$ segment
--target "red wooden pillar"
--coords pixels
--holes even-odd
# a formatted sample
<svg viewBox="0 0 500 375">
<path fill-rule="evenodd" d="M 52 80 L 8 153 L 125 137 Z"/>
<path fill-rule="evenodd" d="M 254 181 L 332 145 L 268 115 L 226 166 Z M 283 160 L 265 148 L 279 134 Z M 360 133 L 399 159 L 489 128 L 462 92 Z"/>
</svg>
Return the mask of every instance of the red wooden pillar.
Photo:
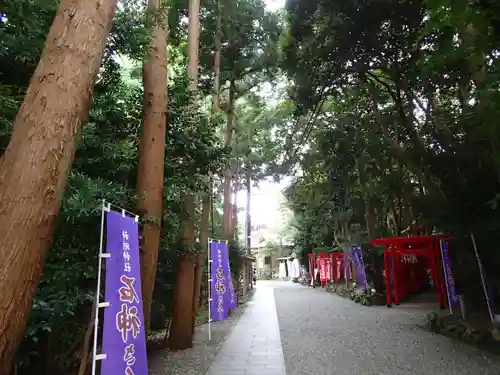
<svg viewBox="0 0 500 375">
<path fill-rule="evenodd" d="M 316 286 L 315 266 L 316 260 L 314 254 L 313 255 L 311 258 L 311 271 L 312 283 L 312 287 L 315 288 Z"/>
<path fill-rule="evenodd" d="M 392 275 L 394 283 L 394 301 L 396 305 L 400 305 L 399 293 L 399 289 L 397 273 L 397 245 L 395 244 L 393 245 L 392 254 Z"/>
<path fill-rule="evenodd" d="M 318 257 L 315 258 L 315 264 L 317 268 L 317 279 L 320 280 L 322 288 L 323 286 L 323 284 L 321 280 L 320 273 L 320 260 L 321 254 L 319 254 Z M 316 284 L 316 282 L 314 286 L 315 288 Z"/>
<path fill-rule="evenodd" d="M 432 244 L 430 249 L 428 253 L 428 256 L 430 264 L 430 269 L 431 277 L 434 283 L 434 285 L 438 299 L 439 304 L 441 305 L 441 301 L 440 284 L 438 280 L 437 270 L 436 263 L 435 253 L 434 249 L 434 245 Z"/>
<path fill-rule="evenodd" d="M 334 261 L 333 254 L 331 253 L 329 254 L 329 258 L 330 276 L 330 280 L 333 281 L 335 280 L 334 273 Z"/>
<path fill-rule="evenodd" d="M 384 249 L 384 268 L 385 272 L 386 290 L 386 303 L 387 307 L 391 307 L 392 305 L 392 300 L 390 284 L 390 273 L 389 268 L 388 245 L 386 244 L 383 245 Z"/>
</svg>

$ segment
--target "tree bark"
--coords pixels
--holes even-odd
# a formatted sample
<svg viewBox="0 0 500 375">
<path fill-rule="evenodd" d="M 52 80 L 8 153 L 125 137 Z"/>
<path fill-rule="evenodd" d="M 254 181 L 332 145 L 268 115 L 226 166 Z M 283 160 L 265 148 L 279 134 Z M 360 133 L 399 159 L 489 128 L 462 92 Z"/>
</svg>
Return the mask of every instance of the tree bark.
<svg viewBox="0 0 500 375">
<path fill-rule="evenodd" d="M 193 95 L 197 94 L 198 86 L 198 69 L 199 41 L 200 23 L 199 19 L 200 7 L 200 0 L 190 0 L 189 5 L 188 43 L 188 76 L 190 80 L 190 89 Z M 196 321 L 201 291 L 201 287 L 204 270 L 204 265 L 206 252 L 202 251 L 201 253 L 197 254 L 194 273 L 194 288 L 192 305 L 193 307 L 191 330 L 192 328 L 192 335 L 194 335 Z M 202 199 L 202 215 L 200 223 L 200 240 L 202 248 L 208 242 L 208 235 L 207 231 L 208 227 L 209 201 L 205 193 Z M 192 219 L 190 223 L 191 232 L 189 235 L 194 239 L 194 229 L 195 225 L 194 218 L 194 203 L 192 209 Z"/>
<path fill-rule="evenodd" d="M 87 368 L 88 361 L 91 344 L 91 339 L 93 335 L 93 330 L 95 321 L 96 307 L 95 301 L 91 308 L 90 318 L 86 329 L 84 335 L 83 344 L 81 349 L 80 362 L 78 370 L 76 375 L 84 375 Z"/>
<path fill-rule="evenodd" d="M 152 39 L 149 52 L 143 67 L 144 102 L 143 106 L 144 116 L 144 122 L 140 142 L 140 152 L 137 188 L 138 198 L 138 209 L 144 220 L 142 233 L 141 269 L 144 319 L 144 326 L 147 332 L 150 326 L 150 319 L 152 302 L 156 276 L 158 252 L 160 242 L 161 220 L 163 212 L 164 164 L 168 95 L 167 42 L 168 34 L 166 21 L 160 17 L 155 17 L 156 21 L 152 30 Z M 148 5 L 148 11 L 158 16 L 161 11 L 162 0 L 149 0 Z"/>
<path fill-rule="evenodd" d="M 203 279 L 206 254 L 207 256 L 209 220 L 211 211 L 211 194 L 205 193 L 202 199 L 202 212 L 200 224 L 200 234 L 199 238 L 202 249 L 203 249 L 197 260 L 195 271 L 195 287 L 193 299 L 193 305 L 194 309 L 193 314 L 193 332 L 194 334 L 195 323 L 200 301 L 200 297 Z M 211 178 L 210 180 L 210 186 L 211 184 Z"/>
<path fill-rule="evenodd" d="M 217 0 L 216 31 L 215 39 L 214 76 L 214 83 L 212 97 L 212 122 L 214 122 L 219 110 L 220 71 L 221 31 L 221 15 L 220 2 Z M 212 214 L 212 236 L 214 232 L 214 226 L 213 213 L 211 201 L 212 193 L 212 179 L 209 175 L 209 189 L 208 193 L 204 194 L 202 200 L 202 212 L 200 224 L 200 243 L 203 249 L 208 246 L 208 230 L 210 217 Z M 193 332 L 194 334 L 195 325 L 203 280 L 206 255 L 205 251 L 198 255 L 195 271 L 195 289 L 193 299 Z"/>
<path fill-rule="evenodd" d="M 231 206 L 231 215 L 232 213 L 231 224 L 230 228 L 231 230 L 231 239 L 233 239 L 237 230 L 238 226 L 238 219 L 237 212 L 238 214 L 237 201 L 237 186 L 235 181 L 234 184 L 232 188 L 233 192 L 232 193 L 232 201 L 234 201 Z"/>
<path fill-rule="evenodd" d="M 52 243 L 52 236 L 74 155 L 77 137 L 90 109 L 93 87 L 100 65 L 104 48 L 116 7 L 116 0 L 104 0 L 91 2 L 67 0 L 61 0 L 42 54 L 14 123 L 10 142 L 0 162 L 0 254 L 0 356 L 0 375 L 9 375 L 12 368 L 16 351 L 23 338 L 34 295 L 38 285 L 47 255 Z"/>
<path fill-rule="evenodd" d="M 220 0 L 217 0 L 216 3 L 217 12 L 216 17 L 216 29 L 214 45 L 215 45 L 214 58 L 214 81 L 212 97 L 212 115 L 214 116 L 218 113 L 220 105 L 220 76 L 221 54 L 222 35 L 221 18 L 221 7 Z"/>
<path fill-rule="evenodd" d="M 212 123 L 214 123 L 219 111 L 220 72 L 220 62 L 221 40 L 222 37 L 221 32 L 221 14 L 220 3 L 218 0 L 216 3 L 217 12 L 216 19 L 216 30 L 214 44 L 215 44 L 214 59 L 214 82 L 212 96 L 212 106 L 211 111 Z M 212 213 L 211 201 L 212 189 L 212 179 L 209 175 L 209 192 L 202 197 L 202 213 L 200 225 L 200 242 L 202 247 L 208 244 L 208 229 L 210 216 Z M 212 228 L 213 226 L 213 217 L 212 219 Z M 213 236 L 213 229 L 212 234 Z"/>
<path fill-rule="evenodd" d="M 367 233 L 369 240 L 376 238 L 376 218 L 367 192 L 366 185 L 367 184 L 365 175 L 364 170 L 364 166 L 360 159 L 363 157 L 360 157 L 355 159 L 355 165 L 357 174 L 357 178 L 359 186 L 360 186 L 365 208 L 365 220 Z"/>
<path fill-rule="evenodd" d="M 246 182 L 246 196 L 247 194 L 246 201 L 246 234 L 245 243 L 249 254 L 251 250 L 251 186 L 252 170 L 250 164 L 247 169 Z"/>
<path fill-rule="evenodd" d="M 170 328 L 170 335 L 168 341 L 169 348 L 172 350 L 183 350 L 193 347 L 193 331 L 192 327 L 193 301 L 194 274 L 195 264 L 195 254 L 186 254 L 178 269 L 175 292 L 174 293 L 174 306 Z"/>
<path fill-rule="evenodd" d="M 231 220 L 232 216 L 231 205 L 231 182 L 233 173 L 231 165 L 225 171 L 223 191 L 223 231 L 225 240 L 231 240 Z M 230 81 L 227 117 L 226 134 L 225 143 L 226 147 L 231 146 L 233 134 L 234 106 L 235 84 L 234 77 Z"/>
<path fill-rule="evenodd" d="M 209 231 L 210 208 L 210 193 L 204 193 L 202 200 L 202 208 L 200 224 L 200 234 L 199 238 L 202 248 L 205 249 L 208 243 Z"/>
<path fill-rule="evenodd" d="M 198 87 L 198 65 L 199 43 L 199 35 L 200 25 L 199 21 L 200 5 L 200 0 L 190 0 L 189 3 L 188 40 L 188 58 L 187 73 L 189 80 L 189 88 L 193 96 L 196 95 Z M 185 249 L 194 247 L 195 241 L 195 198 L 193 194 L 189 193 L 185 193 L 183 197 L 183 204 L 184 210 L 187 216 L 181 220 L 181 227 L 182 245 Z"/>
<path fill-rule="evenodd" d="M 195 321 L 199 305 L 199 298 L 204 265 L 204 258 L 205 252 L 195 255 L 191 254 L 187 257 L 194 257 L 193 271 L 190 270 L 191 284 L 188 289 L 188 281 L 183 279 L 184 286 L 180 282 L 176 287 L 177 296 L 181 294 L 186 294 L 185 298 L 176 297 L 172 321 L 171 349 L 176 350 L 192 347 Z M 200 0 L 189 0 L 189 7 L 188 38 L 188 61 L 187 72 L 189 80 L 189 88 L 193 97 L 196 96 L 198 88 L 198 63 L 200 23 L 199 19 L 200 13 Z M 189 193 L 185 193 L 183 199 L 183 205 L 188 217 L 181 220 L 182 247 L 186 250 L 194 247 L 195 243 L 195 198 L 193 194 Z M 188 308 L 190 309 L 189 315 L 184 313 Z"/>
</svg>

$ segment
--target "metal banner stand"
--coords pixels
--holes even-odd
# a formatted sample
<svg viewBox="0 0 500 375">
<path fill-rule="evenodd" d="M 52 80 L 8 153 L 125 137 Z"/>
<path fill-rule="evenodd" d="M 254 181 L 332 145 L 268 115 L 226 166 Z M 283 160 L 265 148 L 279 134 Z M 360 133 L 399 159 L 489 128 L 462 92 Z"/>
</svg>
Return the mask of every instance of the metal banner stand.
<svg viewBox="0 0 500 375">
<path fill-rule="evenodd" d="M 481 280 L 485 296 L 490 317 L 492 324 L 496 323 L 495 322 L 495 318 L 487 287 L 485 278 L 485 274 L 482 262 L 479 255 L 478 250 L 473 232 L 470 233 L 470 234 L 472 241 L 479 270 Z"/>
<path fill-rule="evenodd" d="M 97 361 L 104 360 L 108 357 L 106 353 L 97 354 L 98 342 L 99 312 L 101 308 L 105 308 L 109 306 L 109 302 L 100 302 L 100 293 L 102 278 L 102 260 L 105 258 L 111 258 L 111 253 L 103 252 L 104 242 L 105 213 L 110 211 L 112 205 L 118 209 L 121 210 L 122 216 L 125 217 L 127 213 L 135 218 L 137 224 L 139 220 L 139 216 L 124 209 L 107 202 L 103 199 L 101 205 L 101 218 L 100 241 L 98 260 L 97 281 L 95 301 L 94 308 L 95 308 L 93 344 L 92 367 L 92 375 L 96 375 L 97 367 Z"/>
</svg>

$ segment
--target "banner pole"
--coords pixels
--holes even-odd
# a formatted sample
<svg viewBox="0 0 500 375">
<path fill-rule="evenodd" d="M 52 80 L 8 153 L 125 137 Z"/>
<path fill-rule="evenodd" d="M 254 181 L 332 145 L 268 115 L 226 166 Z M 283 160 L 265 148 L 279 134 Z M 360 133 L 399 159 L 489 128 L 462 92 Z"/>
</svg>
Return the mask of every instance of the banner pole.
<svg viewBox="0 0 500 375">
<path fill-rule="evenodd" d="M 229 241 L 227 240 L 222 241 L 226 244 L 227 254 L 227 264 L 229 272 L 229 278 L 228 282 L 230 298 L 230 306 L 232 302 L 232 297 L 234 297 L 234 300 L 237 301 L 236 292 L 233 284 L 232 283 L 233 280 L 232 275 L 232 271 L 230 267 L 229 248 Z M 231 297 L 231 287 L 232 285 L 232 289 L 233 293 Z M 229 308 L 229 311 L 231 311 L 231 308 Z"/>
<path fill-rule="evenodd" d="M 208 239 L 207 244 L 207 248 L 208 270 L 208 337 L 210 342 L 211 340 L 211 325 L 212 321 L 211 312 L 211 306 L 212 298 L 211 294 L 212 280 L 211 275 L 212 261 L 210 255 L 210 247 L 212 240 Z"/>
<path fill-rule="evenodd" d="M 96 366 L 97 360 L 105 358 L 105 354 L 100 356 L 97 355 L 98 339 L 99 312 L 99 308 L 102 307 L 100 301 L 100 294 L 102 274 L 102 260 L 104 256 L 103 252 L 104 236 L 105 216 L 105 212 L 109 210 L 109 206 L 103 198 L 101 205 L 101 221 L 100 238 L 100 242 L 98 258 L 97 281 L 95 301 L 95 307 L 94 328 L 92 366 L 92 375 L 96 375 Z"/>
<path fill-rule="evenodd" d="M 472 231 L 471 230 L 470 234 L 472 241 L 479 270 L 481 280 L 486 299 L 488 309 L 491 321 L 494 325 L 495 319 L 494 314 L 487 287 L 485 278 L 484 269 L 479 254 L 474 235 Z"/>
</svg>

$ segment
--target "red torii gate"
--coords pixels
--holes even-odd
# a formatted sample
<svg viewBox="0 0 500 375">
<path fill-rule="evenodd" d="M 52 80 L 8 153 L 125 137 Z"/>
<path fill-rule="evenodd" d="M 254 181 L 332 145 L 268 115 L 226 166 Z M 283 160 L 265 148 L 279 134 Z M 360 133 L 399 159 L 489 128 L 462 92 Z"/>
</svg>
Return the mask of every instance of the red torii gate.
<svg viewBox="0 0 500 375">
<path fill-rule="evenodd" d="M 430 269 L 430 275 L 434 283 L 439 303 L 441 308 L 447 307 L 446 288 L 441 272 L 442 268 L 442 264 L 440 252 L 440 241 L 450 239 L 450 235 L 444 234 L 439 235 L 431 235 L 402 237 L 382 238 L 369 241 L 373 245 L 381 245 L 384 249 L 384 265 L 386 288 L 386 303 L 388 308 L 392 306 L 392 288 L 394 292 L 394 301 L 398 306 L 401 300 L 407 297 L 414 292 L 415 285 L 414 280 L 410 280 L 410 270 L 420 272 Z M 418 265 L 413 262 L 413 269 L 411 265 L 403 263 L 403 259 L 408 256 L 423 257 L 427 260 L 427 265 L 422 259 L 418 259 Z"/>
<path fill-rule="evenodd" d="M 321 281 L 323 288 L 327 280 L 328 281 L 333 280 L 337 281 L 343 276 L 344 264 L 344 254 L 337 252 L 327 253 L 329 254 L 320 253 L 316 256 L 313 252 L 308 254 L 309 268 L 309 273 L 311 276 L 311 285 L 314 289 L 316 285 L 315 281 L 318 277 Z M 315 266 L 316 264 L 318 267 L 318 275 L 316 278 L 314 274 Z M 323 269 L 325 273 L 322 278 L 321 271 Z"/>
</svg>

